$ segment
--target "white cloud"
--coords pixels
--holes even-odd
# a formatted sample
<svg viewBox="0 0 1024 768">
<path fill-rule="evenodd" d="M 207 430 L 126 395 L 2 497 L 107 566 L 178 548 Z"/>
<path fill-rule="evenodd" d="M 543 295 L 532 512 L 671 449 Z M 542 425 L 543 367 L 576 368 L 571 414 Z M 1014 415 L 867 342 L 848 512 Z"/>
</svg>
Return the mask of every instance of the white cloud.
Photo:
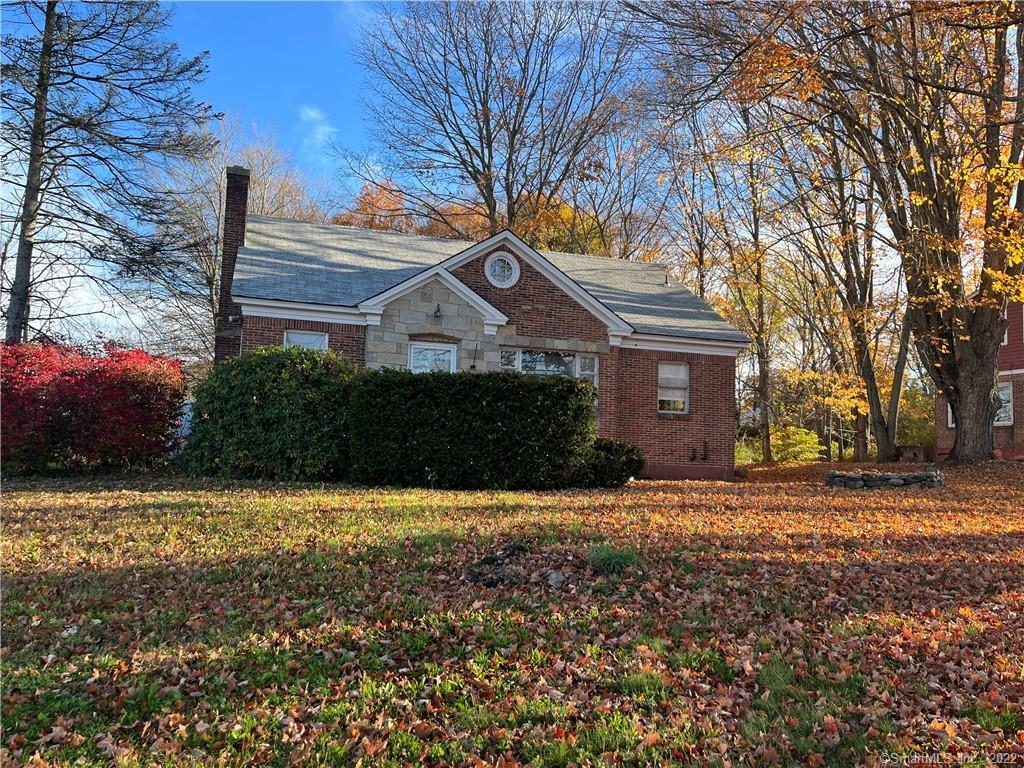
<svg viewBox="0 0 1024 768">
<path fill-rule="evenodd" d="M 325 120 L 325 116 L 321 109 L 317 107 L 309 105 L 305 105 L 300 108 L 299 117 L 300 121 L 307 122 L 322 122 Z"/>
<path fill-rule="evenodd" d="M 376 23 L 378 16 L 376 3 L 360 2 L 354 2 L 350 0 L 334 6 L 333 20 L 335 31 L 342 37 L 354 42 L 359 40 L 363 29 Z"/>
<path fill-rule="evenodd" d="M 325 113 L 318 107 L 311 105 L 303 105 L 299 111 L 299 120 L 304 126 L 305 137 L 303 141 L 308 149 L 321 151 L 326 148 L 338 130 L 328 119 Z"/>
</svg>

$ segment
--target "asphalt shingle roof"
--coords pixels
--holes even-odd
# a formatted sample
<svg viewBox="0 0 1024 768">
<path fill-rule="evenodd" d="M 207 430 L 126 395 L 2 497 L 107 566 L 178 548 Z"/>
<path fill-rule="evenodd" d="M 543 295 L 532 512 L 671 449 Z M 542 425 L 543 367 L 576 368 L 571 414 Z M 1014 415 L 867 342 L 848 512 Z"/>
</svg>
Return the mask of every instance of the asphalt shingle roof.
<svg viewBox="0 0 1024 768">
<path fill-rule="evenodd" d="M 245 246 L 239 250 L 233 285 L 235 296 L 351 307 L 472 246 L 469 242 L 251 215 L 247 218 Z M 660 265 L 582 255 L 541 251 L 546 259 L 632 326 L 637 332 L 720 341 L 747 342 L 746 338 L 693 293 L 670 280 L 666 286 L 666 269 Z"/>
</svg>

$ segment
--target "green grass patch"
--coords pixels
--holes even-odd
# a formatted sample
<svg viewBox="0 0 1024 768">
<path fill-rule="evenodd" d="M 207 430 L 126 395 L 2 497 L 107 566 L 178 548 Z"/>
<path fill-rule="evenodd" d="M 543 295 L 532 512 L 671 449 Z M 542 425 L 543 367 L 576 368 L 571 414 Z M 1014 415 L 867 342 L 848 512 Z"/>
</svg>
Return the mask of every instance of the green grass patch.
<svg viewBox="0 0 1024 768">
<path fill-rule="evenodd" d="M 639 565 L 641 561 L 637 551 L 630 547 L 616 548 L 602 543 L 591 548 L 588 557 L 589 564 L 595 574 L 603 576 L 615 576 L 622 575 L 627 569 Z"/>
<path fill-rule="evenodd" d="M 1024 728 L 1024 716 L 1008 707 L 998 710 L 987 704 L 977 702 L 963 713 L 982 728 L 988 731 L 1001 730 L 1005 735 L 1013 734 Z"/>
</svg>

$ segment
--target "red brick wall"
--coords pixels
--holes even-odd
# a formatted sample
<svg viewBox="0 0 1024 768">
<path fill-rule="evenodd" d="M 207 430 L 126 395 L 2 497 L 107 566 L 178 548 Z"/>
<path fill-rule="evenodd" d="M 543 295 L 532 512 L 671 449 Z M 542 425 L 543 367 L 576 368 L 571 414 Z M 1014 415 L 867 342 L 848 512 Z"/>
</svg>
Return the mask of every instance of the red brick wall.
<svg viewBox="0 0 1024 768">
<path fill-rule="evenodd" d="M 648 458 L 647 474 L 657 477 L 707 477 L 729 479 L 733 473 L 736 424 L 735 387 L 735 359 L 731 357 L 623 348 L 613 348 L 605 367 L 613 372 L 613 396 L 602 396 L 600 404 L 599 431 L 602 435 L 625 440 L 640 446 Z M 690 412 L 686 414 L 658 414 L 657 399 L 658 363 L 662 362 L 686 362 L 690 364 Z M 708 459 L 703 458 L 705 439 L 707 443 Z"/>
<path fill-rule="evenodd" d="M 695 477 L 732 478 L 736 424 L 735 393 L 735 361 L 733 357 L 614 348 L 599 357 L 599 434 L 635 443 L 644 450 L 649 462 L 644 474 L 656 477 Z M 456 277 L 508 316 L 520 336 L 608 343 L 607 326 L 527 263 L 520 259 L 520 280 L 507 290 L 493 287 L 482 272 L 487 253 L 453 271 Z M 243 352 L 264 345 L 281 345 L 286 329 L 327 332 L 329 346 L 362 366 L 365 358 L 365 326 L 244 316 L 239 350 Z M 685 415 L 657 413 L 657 363 L 661 361 L 690 363 L 690 413 Z M 704 459 L 705 439 L 708 453 Z"/>
<path fill-rule="evenodd" d="M 453 270 L 452 274 L 507 316 L 519 335 L 557 339 L 572 339 L 608 343 L 608 330 L 605 324 L 534 268 L 518 257 L 521 273 L 518 282 L 509 288 L 497 288 L 488 281 L 484 273 L 484 265 L 488 256 L 496 250 L 505 250 L 496 248 Z"/>
<path fill-rule="evenodd" d="M 1007 344 L 1000 346 L 998 362 L 999 369 L 1004 371 L 1024 369 L 1024 305 L 1018 302 L 1012 302 L 1008 304 L 1007 317 L 1008 321 L 1007 336 Z"/>
<path fill-rule="evenodd" d="M 993 444 L 997 456 L 1006 459 L 1024 455 L 1024 375 L 1016 375 L 1008 377 L 1001 376 L 996 379 L 999 384 L 1009 380 L 1013 387 L 1013 424 L 1009 426 L 993 426 Z M 938 458 L 944 458 L 951 452 L 956 431 L 949 427 L 947 401 L 944 397 L 940 396 L 936 399 L 936 453 Z"/>
<path fill-rule="evenodd" d="M 223 230 L 221 244 L 221 272 L 217 314 L 215 322 L 215 361 L 239 354 L 240 349 L 241 313 L 240 307 L 231 300 L 231 292 L 238 249 L 244 245 L 249 181 L 249 170 L 233 166 L 227 169 Z"/>
<path fill-rule="evenodd" d="M 328 347 L 338 352 L 362 368 L 365 362 L 365 326 L 314 321 L 292 320 L 254 316 L 244 316 L 242 326 L 241 351 L 246 352 L 260 346 L 279 346 L 283 344 L 285 330 L 296 330 L 328 333 Z"/>
</svg>

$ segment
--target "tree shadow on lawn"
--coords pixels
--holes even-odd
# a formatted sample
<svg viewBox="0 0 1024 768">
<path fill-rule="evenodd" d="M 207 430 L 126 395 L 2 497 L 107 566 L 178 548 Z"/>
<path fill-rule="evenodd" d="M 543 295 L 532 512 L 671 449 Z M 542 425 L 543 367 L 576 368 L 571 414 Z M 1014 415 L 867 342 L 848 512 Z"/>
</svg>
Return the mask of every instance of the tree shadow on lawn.
<svg viewBox="0 0 1024 768">
<path fill-rule="evenodd" d="M 698 609 L 711 618 L 721 613 L 731 634 L 744 634 L 776 614 L 798 618 L 806 624 L 827 624 L 851 614 L 935 614 L 997 603 L 1024 585 L 1024 534 L 948 534 L 939 536 L 859 537 L 812 535 L 774 539 L 763 535 L 663 538 L 657 547 L 639 547 L 642 566 L 621 577 L 596 577 L 587 561 L 587 543 L 566 546 L 545 532 L 538 538 L 522 537 L 531 547 L 523 567 L 526 583 L 489 588 L 463 580 L 466 567 L 504 543 L 492 538 L 464 537 L 438 533 L 407 536 L 392 543 L 342 549 L 330 546 L 297 547 L 232 558 L 165 561 L 153 564 L 19 574 L 5 578 L 6 653 L 59 648 L 72 653 L 109 653 L 121 657 L 138 648 L 214 641 L 228 645 L 257 632 L 295 632 L 327 622 L 356 625 L 423 621 L 438 613 L 475 614 L 480 612 L 532 614 L 536 619 L 582 611 L 624 609 L 638 618 L 637 632 L 664 632 L 676 611 Z M 567 577 L 564 588 L 550 588 L 545 577 L 553 569 Z M 616 547 L 635 547 L 633 540 L 601 539 Z"/>
<path fill-rule="evenodd" d="M 792 537 L 673 535 L 639 548 L 643 566 L 612 578 L 596 578 L 586 561 L 587 538 L 568 545 L 542 531 L 528 542 L 527 574 L 556 569 L 568 576 L 565 588 L 552 589 L 544 579 L 490 589 L 462 581 L 464 567 L 503 542 L 434 532 L 372 546 L 302 547 L 222 558 L 14 575 L 5 582 L 6 731 L 35 738 L 60 717 L 83 718 L 99 729 L 162 717 L 166 707 L 199 712 L 195 717 L 235 717 L 248 708 L 355 696 L 362 709 L 339 709 L 341 719 L 376 717 L 398 704 L 363 696 L 369 681 L 396 681 L 409 697 L 432 675 L 447 679 L 476 705 L 493 700 L 504 680 L 513 692 L 529 689 L 535 680 L 565 677 L 554 665 L 580 656 L 588 644 L 602 650 L 606 671 L 592 680 L 573 682 L 583 696 L 634 707 L 622 681 L 638 668 L 640 649 L 666 641 L 654 668 L 672 676 L 677 651 L 731 655 L 745 648 L 756 667 L 747 672 L 715 666 L 694 671 L 709 688 L 690 692 L 691 679 L 671 677 L 670 689 L 679 695 L 706 697 L 724 718 L 739 717 L 747 704 L 712 703 L 717 685 L 739 685 L 754 700 L 760 666 L 772 658 L 797 656 L 832 669 L 838 658 L 866 668 L 889 664 L 892 675 L 909 681 L 887 703 L 896 717 L 907 696 L 927 694 L 927 685 L 953 690 L 981 669 L 991 682 L 1000 679 L 996 659 L 1021 656 L 1022 611 L 1008 606 L 1024 581 L 1024 536 L 978 534 L 855 538 L 825 534 Z M 967 643 L 972 661 L 969 669 L 937 651 Z M 633 538 L 610 539 L 612 547 L 638 546 Z M 930 644 L 932 631 L 949 632 L 936 647 Z M 1003 680 L 1007 698 L 1024 693 Z"/>
</svg>

